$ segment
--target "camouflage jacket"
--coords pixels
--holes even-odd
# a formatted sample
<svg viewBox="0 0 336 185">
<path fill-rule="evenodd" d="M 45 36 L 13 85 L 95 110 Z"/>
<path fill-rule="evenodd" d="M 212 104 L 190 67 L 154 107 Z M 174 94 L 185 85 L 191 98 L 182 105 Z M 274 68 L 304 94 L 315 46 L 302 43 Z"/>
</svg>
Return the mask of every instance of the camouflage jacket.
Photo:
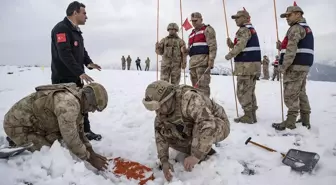
<svg viewBox="0 0 336 185">
<path fill-rule="evenodd" d="M 6 117 L 14 117 L 20 121 L 16 127 L 27 127 L 31 132 L 35 132 L 44 137 L 51 143 L 59 139 L 63 139 L 70 151 L 81 159 L 85 160 L 89 158 L 89 152 L 87 151 L 87 147 L 92 147 L 88 139 L 85 137 L 84 132 L 83 117 L 81 113 L 80 97 L 76 89 L 76 84 L 72 83 L 72 86 L 67 89 L 64 88 L 56 89 L 49 88 L 57 85 L 43 86 L 36 87 L 37 92 L 33 93 L 16 103 L 9 111 L 6 115 Z"/>
<path fill-rule="evenodd" d="M 155 48 L 155 52 L 159 55 L 162 55 L 162 60 L 161 65 L 164 66 L 170 66 L 174 64 L 175 65 L 181 66 L 182 63 L 186 64 L 186 59 L 187 55 L 182 54 L 181 49 L 181 48 L 186 46 L 185 42 L 177 35 L 169 35 L 159 41 L 159 46 Z"/>
<path fill-rule="evenodd" d="M 261 61 L 257 62 L 235 62 L 234 73 L 234 75 L 255 75 L 260 76 L 261 72 Z M 230 56 L 235 57 L 241 52 L 245 49 L 247 43 L 250 39 L 251 37 L 251 33 L 249 29 L 245 27 L 240 27 L 236 33 L 237 43 L 228 54 L 228 55 L 232 55 Z"/>
<path fill-rule="evenodd" d="M 306 36 L 306 32 L 304 28 L 300 25 L 299 24 L 295 24 L 289 28 L 286 35 L 288 35 L 288 42 L 286 52 L 284 56 L 283 63 L 280 68 L 284 71 L 288 70 L 299 71 L 304 71 L 308 72 L 310 68 L 309 66 L 299 65 L 292 65 L 293 62 L 295 58 L 297 49 L 298 49 L 298 42 Z M 302 22 L 306 22 L 307 21 L 303 18 L 296 22 L 298 23 Z"/>
<path fill-rule="evenodd" d="M 169 147 L 176 148 L 190 148 L 190 154 L 200 159 L 204 158 L 210 150 L 215 139 L 215 135 L 218 127 L 215 122 L 216 117 L 217 118 L 225 120 L 226 118 L 223 107 L 206 97 L 197 92 L 193 87 L 181 85 L 176 91 L 175 97 L 175 104 L 174 111 L 168 115 L 157 115 L 155 119 L 155 136 L 158 154 L 158 158 L 163 162 L 167 161 L 169 155 L 168 151 Z"/>
<path fill-rule="evenodd" d="M 265 57 L 262 61 L 262 65 L 266 67 L 269 65 L 269 59 L 267 57 L 265 60 Z"/>
<path fill-rule="evenodd" d="M 131 63 L 132 59 L 129 57 L 127 57 L 126 61 L 128 62 L 126 63 Z"/>
<path fill-rule="evenodd" d="M 208 65 L 210 60 L 213 65 L 217 54 L 217 46 L 216 33 L 214 29 L 211 25 L 207 25 L 207 28 L 205 29 L 204 34 L 206 38 L 207 45 L 209 46 L 209 55 L 195 55 L 191 57 L 190 56 L 189 68 L 202 67 L 208 67 Z M 190 46 L 187 47 L 190 48 Z"/>
</svg>

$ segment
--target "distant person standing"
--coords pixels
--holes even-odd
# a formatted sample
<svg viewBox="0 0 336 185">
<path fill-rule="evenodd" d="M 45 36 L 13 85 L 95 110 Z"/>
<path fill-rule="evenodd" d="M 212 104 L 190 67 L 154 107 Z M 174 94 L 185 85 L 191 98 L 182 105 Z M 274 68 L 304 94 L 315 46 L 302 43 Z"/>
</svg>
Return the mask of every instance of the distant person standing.
<svg viewBox="0 0 336 185">
<path fill-rule="evenodd" d="M 140 69 L 142 71 L 140 63 L 142 61 L 138 58 L 140 57 L 137 57 L 136 61 L 135 61 L 137 69 L 138 71 Z"/>
<path fill-rule="evenodd" d="M 52 59 L 51 68 L 52 76 L 51 74 L 52 84 L 67 83 L 73 82 L 77 84 L 77 86 L 82 88 L 84 84 L 83 81 L 87 83 L 91 82 L 94 80 L 84 72 L 84 64 L 89 70 L 94 69 L 101 70 L 100 66 L 92 62 L 85 48 L 81 30 L 78 26 L 85 24 L 87 17 L 84 4 L 74 1 L 67 6 L 66 13 L 66 17 L 61 21 L 55 25 L 51 32 L 52 43 L 51 44 L 51 51 Z M 90 140 L 99 140 L 102 138 L 101 135 L 93 133 L 90 128 L 90 123 L 88 117 L 88 112 L 84 116 L 84 130 L 86 137 Z"/>
<path fill-rule="evenodd" d="M 145 70 L 146 71 L 148 71 L 150 66 L 150 60 L 148 56 L 145 62 L 146 65 Z"/>
<path fill-rule="evenodd" d="M 125 70 L 126 66 L 126 60 L 124 56 L 123 55 L 121 59 L 122 63 L 122 70 Z"/>
<path fill-rule="evenodd" d="M 130 70 L 131 62 L 132 60 L 129 54 L 126 60 L 127 62 L 127 70 Z"/>
</svg>

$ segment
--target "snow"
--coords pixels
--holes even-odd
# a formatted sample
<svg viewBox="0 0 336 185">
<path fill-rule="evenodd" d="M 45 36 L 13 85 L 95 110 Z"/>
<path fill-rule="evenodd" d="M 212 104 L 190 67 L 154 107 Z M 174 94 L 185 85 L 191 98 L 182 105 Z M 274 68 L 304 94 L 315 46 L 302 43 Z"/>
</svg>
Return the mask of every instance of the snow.
<svg viewBox="0 0 336 185">
<path fill-rule="evenodd" d="M 211 88 L 212 98 L 223 106 L 231 122 L 231 132 L 228 138 L 220 143 L 219 147 L 214 147 L 218 153 L 207 161 L 195 166 L 192 172 L 185 172 L 182 165 L 178 163 L 174 164 L 174 169 L 172 185 L 199 185 L 203 184 L 220 185 L 281 185 L 285 184 L 308 185 L 331 185 L 336 183 L 336 138 L 334 134 L 336 129 L 335 119 L 336 113 L 336 83 L 307 81 L 307 92 L 309 96 L 312 109 L 311 119 L 312 127 L 310 131 L 298 123 L 297 129 L 278 132 L 271 127 L 271 123 L 281 121 L 280 87 L 278 81 L 257 81 L 256 95 L 259 106 L 258 113 L 258 123 L 253 125 L 239 124 L 232 122 L 236 114 L 231 76 L 212 76 Z M 101 141 L 91 141 L 96 152 L 109 157 L 123 157 L 146 165 L 154 168 L 155 180 L 148 182 L 149 185 L 160 184 L 168 184 L 165 180 L 162 172 L 155 168 L 157 159 L 153 128 L 154 113 L 145 110 L 141 102 L 146 86 L 156 79 L 156 72 L 107 70 L 87 72 L 98 82 L 105 85 L 109 95 L 109 104 L 105 111 L 90 114 L 91 127 L 94 132 L 102 134 L 103 138 Z M 0 159 L 0 185 L 21 185 L 30 183 L 36 185 L 57 185 L 61 184 L 84 185 L 97 184 L 101 185 L 122 184 L 137 184 L 137 182 L 97 172 L 94 168 L 87 163 L 79 160 L 57 142 L 50 148 L 45 146 L 38 152 L 25 152 L 8 160 Z M 0 119 L 2 123 L 4 115 L 13 104 L 23 97 L 34 91 L 34 87 L 50 83 L 50 68 L 27 67 L 21 68 L 14 66 L 0 66 L 0 76 L 2 80 L 0 88 Z M 251 144 L 245 145 L 245 140 L 250 137 L 254 141 L 272 148 L 280 152 L 286 153 L 291 148 L 318 153 L 321 157 L 314 171 L 310 174 L 302 174 L 293 171 L 281 162 L 282 158 L 279 153 L 267 151 Z M 0 132 L 0 143 L 3 147 L 7 145 L 3 128 Z M 255 175 L 247 175 L 241 174 L 245 166 L 254 170 Z M 171 158 L 175 157 L 176 151 L 171 151 Z M 239 116 L 242 112 L 238 102 Z M 287 110 L 284 104 L 284 116 Z M 186 84 L 190 84 L 189 76 Z"/>
</svg>

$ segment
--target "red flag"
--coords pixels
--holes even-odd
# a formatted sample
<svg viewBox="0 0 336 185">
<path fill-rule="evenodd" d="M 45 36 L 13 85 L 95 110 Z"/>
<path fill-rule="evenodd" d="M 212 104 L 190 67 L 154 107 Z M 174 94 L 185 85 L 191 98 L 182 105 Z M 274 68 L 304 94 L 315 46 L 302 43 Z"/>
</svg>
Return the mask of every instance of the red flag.
<svg viewBox="0 0 336 185">
<path fill-rule="evenodd" d="M 295 2 L 294 0 L 293 6 L 297 6 L 296 0 Z"/>
<path fill-rule="evenodd" d="M 186 18 L 186 19 L 182 25 L 182 28 L 183 26 L 186 31 L 187 31 L 192 28 L 192 26 L 188 20 L 188 18 Z"/>
</svg>

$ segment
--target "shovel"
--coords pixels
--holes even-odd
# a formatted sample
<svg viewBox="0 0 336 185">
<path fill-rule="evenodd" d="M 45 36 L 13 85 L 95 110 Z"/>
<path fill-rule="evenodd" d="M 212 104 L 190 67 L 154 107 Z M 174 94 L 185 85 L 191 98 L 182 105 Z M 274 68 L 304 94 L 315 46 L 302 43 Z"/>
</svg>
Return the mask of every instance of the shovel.
<svg viewBox="0 0 336 185">
<path fill-rule="evenodd" d="M 282 163 L 286 165 L 291 167 L 293 170 L 301 172 L 310 172 L 313 170 L 320 158 L 320 156 L 316 153 L 298 150 L 296 149 L 291 149 L 285 154 L 280 152 L 283 158 Z M 271 152 L 279 152 L 273 149 L 257 143 L 253 141 L 251 141 L 251 137 L 250 137 L 246 140 L 245 144 L 251 143 L 255 145 L 265 149 Z"/>
<path fill-rule="evenodd" d="M 153 180 L 155 179 L 154 174 L 151 168 L 148 167 L 137 162 L 131 161 L 127 159 L 124 159 L 120 157 L 116 157 L 118 158 L 110 158 L 109 161 L 113 161 L 114 166 L 113 167 L 111 172 L 115 175 L 119 177 L 122 176 L 126 177 L 128 179 L 133 179 L 139 181 L 138 185 L 143 185 L 147 183 L 148 181 Z"/>
</svg>

